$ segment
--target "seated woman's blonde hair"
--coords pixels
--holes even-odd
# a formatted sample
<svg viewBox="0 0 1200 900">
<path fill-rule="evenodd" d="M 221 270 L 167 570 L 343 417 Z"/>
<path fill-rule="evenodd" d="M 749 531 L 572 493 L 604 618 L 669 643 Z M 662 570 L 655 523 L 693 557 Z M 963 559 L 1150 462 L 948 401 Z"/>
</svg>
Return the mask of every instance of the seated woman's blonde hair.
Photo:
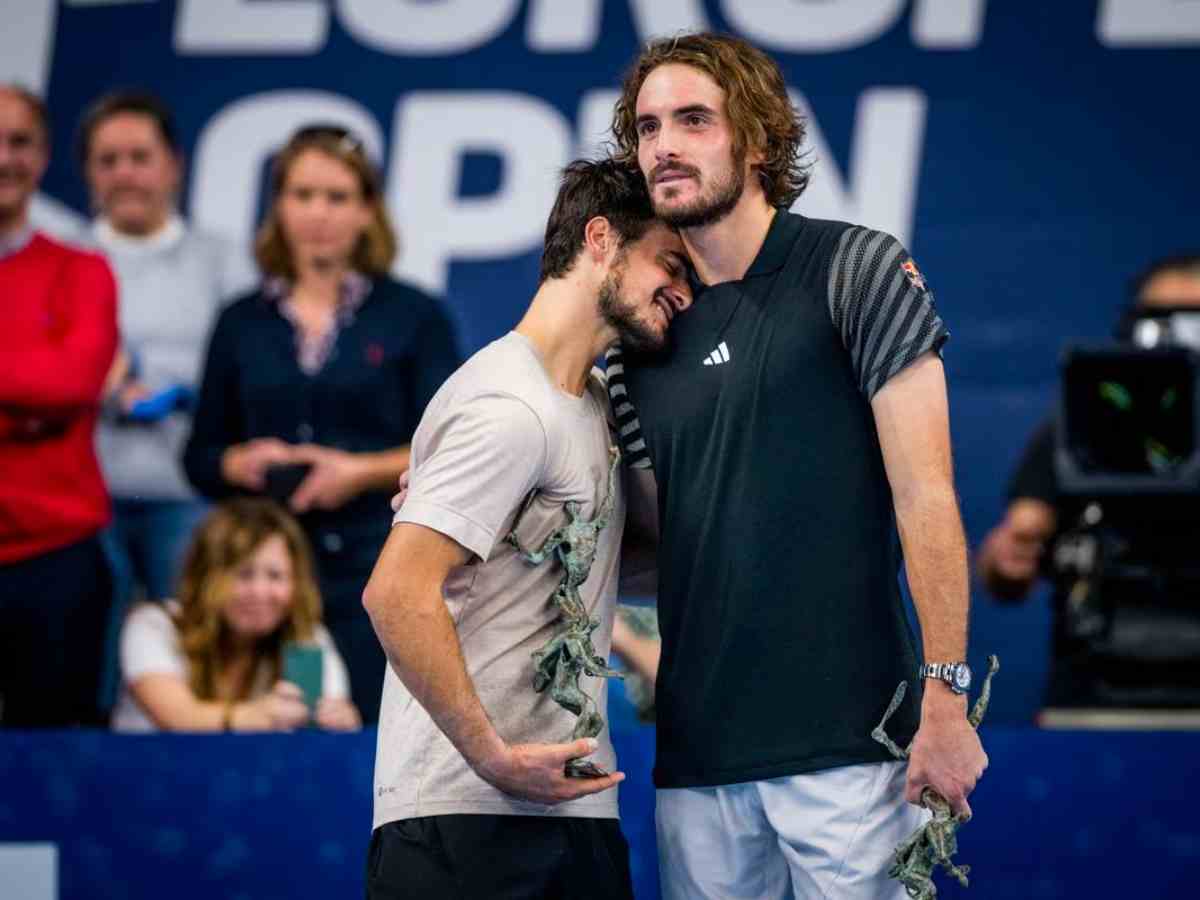
<svg viewBox="0 0 1200 900">
<path fill-rule="evenodd" d="M 278 629 L 258 643 L 258 665 L 267 662 L 271 685 L 280 678 L 283 646 L 288 641 L 310 641 L 321 618 L 321 603 L 311 552 L 304 534 L 297 522 L 273 501 L 260 498 L 237 498 L 218 504 L 197 529 L 185 559 L 178 598 L 181 608 L 177 621 L 181 644 L 189 665 L 189 685 L 199 699 L 216 699 L 217 675 L 225 661 L 227 647 L 225 622 L 222 612 L 231 595 L 236 572 L 271 536 L 283 537 L 292 565 L 293 594 L 289 613 Z"/>
</svg>

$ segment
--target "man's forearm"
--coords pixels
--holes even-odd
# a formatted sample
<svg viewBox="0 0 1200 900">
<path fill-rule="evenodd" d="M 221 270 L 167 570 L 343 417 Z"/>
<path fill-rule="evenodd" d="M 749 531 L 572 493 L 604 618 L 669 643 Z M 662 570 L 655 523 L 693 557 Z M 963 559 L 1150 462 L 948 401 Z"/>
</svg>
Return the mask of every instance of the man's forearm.
<svg viewBox="0 0 1200 900">
<path fill-rule="evenodd" d="M 619 574 L 619 591 L 622 595 L 653 596 L 657 593 L 658 578 L 657 561 L 657 545 L 646 541 L 634 535 L 627 528 L 622 540 Z"/>
<path fill-rule="evenodd" d="M 939 357 L 929 352 L 892 378 L 873 398 L 872 405 L 904 552 L 907 577 L 922 632 L 926 662 L 962 661 L 966 656 L 969 594 L 966 543 L 954 488 L 944 374 Z M 946 683 L 930 679 L 923 693 L 920 724 L 911 746 L 904 797 L 911 803 L 921 803 L 927 787 L 947 799 L 956 814 L 970 815 L 967 798 L 987 762 L 977 735 L 966 717 L 966 695 L 955 694 Z"/>
<path fill-rule="evenodd" d="M 963 660 L 966 654 L 969 593 L 965 541 L 957 501 L 951 485 L 936 489 L 921 488 L 908 504 L 896 506 L 909 583 L 922 632 L 926 662 L 950 662 Z M 924 805 L 927 788 L 945 799 L 955 814 L 970 817 L 968 797 L 988 763 L 978 737 L 967 717 L 967 695 L 954 693 L 946 683 L 927 678 L 921 704 L 920 724 L 911 744 L 904 797 L 911 803 Z"/>
<path fill-rule="evenodd" d="M 626 467 L 624 471 L 627 502 L 627 511 L 622 543 L 619 590 L 622 594 L 648 596 L 656 595 L 658 586 L 657 553 L 660 538 L 658 516 L 656 480 L 652 468 L 633 469 Z"/>
<path fill-rule="evenodd" d="M 966 544 L 956 497 L 951 486 L 921 490 L 896 510 L 908 581 L 920 625 L 926 661 L 945 662 L 963 660 L 966 654 L 969 595 Z"/>
<path fill-rule="evenodd" d="M 364 601 L 377 635 L 396 674 L 441 730 L 473 767 L 478 767 L 505 746 L 489 720 L 467 671 L 455 627 L 440 593 L 440 585 L 382 577 L 381 569 L 402 572 L 407 568 L 390 559 L 387 546 L 364 595 Z"/>
<path fill-rule="evenodd" d="M 622 620 L 620 611 L 614 621 L 612 640 L 612 651 L 621 658 L 630 669 L 650 682 L 652 686 L 656 684 L 657 672 L 661 655 L 661 641 L 637 632 Z"/>
</svg>

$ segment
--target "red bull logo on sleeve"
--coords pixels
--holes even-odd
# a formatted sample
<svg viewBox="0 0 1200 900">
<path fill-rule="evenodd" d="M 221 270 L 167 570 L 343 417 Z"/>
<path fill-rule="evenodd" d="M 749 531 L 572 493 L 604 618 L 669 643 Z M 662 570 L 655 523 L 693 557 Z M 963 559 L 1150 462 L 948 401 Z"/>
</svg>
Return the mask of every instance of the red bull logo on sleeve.
<svg viewBox="0 0 1200 900">
<path fill-rule="evenodd" d="M 923 276 L 912 259 L 907 259 L 901 265 L 901 269 L 903 270 L 911 284 L 919 291 L 924 291 L 928 289 Z"/>
</svg>

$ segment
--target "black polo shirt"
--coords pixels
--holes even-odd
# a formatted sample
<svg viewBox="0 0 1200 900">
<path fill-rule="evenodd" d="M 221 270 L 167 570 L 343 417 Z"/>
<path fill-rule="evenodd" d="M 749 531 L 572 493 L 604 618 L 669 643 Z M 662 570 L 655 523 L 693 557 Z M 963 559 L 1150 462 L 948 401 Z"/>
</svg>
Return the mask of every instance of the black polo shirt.
<svg viewBox="0 0 1200 900">
<path fill-rule="evenodd" d="M 659 787 L 718 785 L 777 777 L 891 758 L 869 735 L 900 680 L 918 688 L 915 643 L 900 599 L 898 577 L 901 557 L 890 492 L 869 401 L 887 379 L 949 336 L 918 271 L 900 244 L 889 235 L 842 223 L 815 220 L 778 211 L 760 251 L 744 278 L 710 287 L 697 284 L 694 307 L 673 322 L 668 350 L 659 356 L 610 357 L 610 388 L 629 458 L 656 471 L 661 526 L 659 608 L 663 650 L 657 685 L 658 749 L 654 780 Z M 889 727 L 901 745 L 911 739 L 919 719 L 919 689 L 910 694 Z"/>
</svg>

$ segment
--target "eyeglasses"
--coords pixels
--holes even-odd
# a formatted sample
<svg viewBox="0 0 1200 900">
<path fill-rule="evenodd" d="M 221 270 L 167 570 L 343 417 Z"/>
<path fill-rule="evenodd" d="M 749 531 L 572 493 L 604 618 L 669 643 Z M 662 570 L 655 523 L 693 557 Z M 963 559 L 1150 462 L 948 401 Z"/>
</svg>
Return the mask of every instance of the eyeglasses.
<svg viewBox="0 0 1200 900">
<path fill-rule="evenodd" d="M 354 132 L 343 126 L 330 123 L 318 123 L 302 127 L 293 134 L 291 140 L 295 142 L 316 139 L 330 138 L 338 142 L 340 148 L 345 152 L 365 155 L 365 146 L 363 142 Z"/>
</svg>

